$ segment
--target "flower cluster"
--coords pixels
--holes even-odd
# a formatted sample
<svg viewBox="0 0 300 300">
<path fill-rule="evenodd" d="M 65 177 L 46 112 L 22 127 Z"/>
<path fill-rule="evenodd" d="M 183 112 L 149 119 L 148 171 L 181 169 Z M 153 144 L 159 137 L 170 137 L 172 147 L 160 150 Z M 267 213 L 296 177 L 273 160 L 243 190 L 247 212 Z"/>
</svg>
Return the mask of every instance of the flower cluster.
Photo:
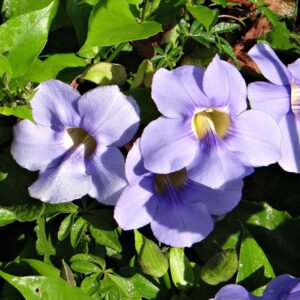
<svg viewBox="0 0 300 300">
<path fill-rule="evenodd" d="M 233 284 L 227 285 L 222 288 L 215 296 L 214 300 L 275 300 L 296 300 L 300 299 L 300 278 L 295 278 L 289 275 L 281 275 L 270 282 L 264 292 L 262 297 L 257 297 L 250 294 L 246 289 L 239 285 Z"/>
<path fill-rule="evenodd" d="M 30 170 L 40 170 L 40 178 L 29 188 L 30 196 L 52 203 L 71 201 L 87 194 L 105 204 L 116 205 L 114 217 L 120 226 L 126 230 L 138 228 L 150 223 L 154 235 L 162 242 L 171 246 L 186 247 L 205 238 L 213 228 L 213 217 L 225 214 L 234 208 L 240 200 L 244 177 L 253 172 L 254 167 L 265 166 L 279 161 L 282 166 L 288 170 L 297 171 L 297 157 L 292 161 L 289 157 L 281 156 L 281 151 L 294 151 L 296 146 L 289 135 L 284 133 L 285 145 L 281 141 L 281 132 L 286 133 L 294 121 L 297 138 L 300 76 L 296 74 L 295 64 L 286 69 L 266 45 L 258 45 L 249 52 L 267 78 L 269 74 L 276 86 L 266 83 L 254 83 L 249 86 L 249 98 L 253 109 L 247 109 L 247 89 L 244 79 L 235 67 L 216 56 L 205 70 L 195 66 L 182 66 L 170 71 L 161 68 L 154 75 L 152 86 L 152 97 L 162 116 L 150 123 L 128 154 L 126 161 L 118 148 L 132 140 L 139 126 L 139 110 L 135 101 L 130 97 L 123 95 L 117 86 L 99 87 L 81 96 L 71 87 L 54 79 L 41 84 L 31 102 L 34 123 L 24 119 L 16 125 L 12 153 L 18 164 Z M 268 100 L 281 104 L 270 108 Z M 282 104 L 280 99 L 286 99 L 287 104 Z"/>
</svg>

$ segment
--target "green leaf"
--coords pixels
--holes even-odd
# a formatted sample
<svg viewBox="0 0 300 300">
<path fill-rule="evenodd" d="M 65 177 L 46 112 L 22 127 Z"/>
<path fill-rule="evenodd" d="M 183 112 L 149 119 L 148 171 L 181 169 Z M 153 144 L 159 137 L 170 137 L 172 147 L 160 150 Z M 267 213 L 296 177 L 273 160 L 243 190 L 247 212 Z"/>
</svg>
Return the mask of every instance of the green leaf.
<svg viewBox="0 0 300 300">
<path fill-rule="evenodd" d="M 91 300 L 92 298 L 88 297 L 81 289 L 73 286 L 70 286 L 67 282 L 60 278 L 44 276 L 31 276 L 19 277 L 10 275 L 0 270 L 0 276 L 8 282 L 17 289 L 18 289 L 23 296 L 27 300 L 34 300 L 47 299 L 64 300 L 68 299 L 77 300 Z"/>
<path fill-rule="evenodd" d="M 87 226 L 87 222 L 81 217 L 76 220 L 76 221 L 73 225 L 71 230 L 70 239 L 71 244 L 73 248 L 76 248 L 79 243 Z"/>
<path fill-rule="evenodd" d="M 98 85 L 117 85 L 121 86 L 125 84 L 127 79 L 127 75 L 125 67 L 121 65 L 104 62 L 100 62 L 88 68 L 85 72 L 82 77 L 87 80 L 91 81 L 97 84 Z"/>
<path fill-rule="evenodd" d="M 132 90 L 137 88 L 143 84 L 144 84 L 145 87 L 149 88 L 151 87 L 152 79 L 154 72 L 154 68 L 153 64 L 150 60 L 146 59 L 144 60 L 143 60 L 141 64 L 140 64 L 133 82 L 132 83 L 130 89 Z"/>
<path fill-rule="evenodd" d="M 226 282 L 235 274 L 238 268 L 239 260 L 238 262 L 238 257 L 234 249 L 227 249 L 216 254 L 205 264 L 201 270 L 201 277 L 203 281 L 211 285 L 216 285 L 222 282 Z"/>
<path fill-rule="evenodd" d="M 161 277 L 167 272 L 168 268 L 169 267 L 167 258 L 164 255 L 159 247 L 153 241 L 148 239 L 145 237 L 143 237 L 143 244 L 138 255 L 138 261 L 141 268 L 144 273 L 150 275 L 154 277 Z"/>
<path fill-rule="evenodd" d="M 41 218 L 37 220 L 37 225 L 35 229 L 37 236 L 36 245 L 36 249 L 39 255 L 43 255 L 45 261 L 51 263 L 50 258 L 51 255 L 55 255 L 56 251 L 52 244 L 51 238 L 50 235 L 47 236 L 45 225 L 45 218 Z"/>
<path fill-rule="evenodd" d="M 103 280 L 101 282 L 100 294 L 104 296 L 105 296 L 104 299 L 111 300 L 120 300 L 118 299 L 127 300 L 140 300 L 141 298 L 138 292 L 135 288 L 133 284 L 129 280 L 116 275 L 111 274 L 107 274 Z"/>
<path fill-rule="evenodd" d="M 132 13 L 129 5 L 126 0 L 116 0 L 112 1 L 99 1 L 97 5 L 93 9 L 89 21 L 89 28 L 86 42 L 80 50 L 80 54 L 84 56 L 84 52 L 89 50 L 94 47 L 101 46 L 110 46 L 124 42 L 144 39 L 154 35 L 161 31 L 161 25 L 154 21 L 145 21 L 142 23 L 138 23 L 137 16 Z"/>
<path fill-rule="evenodd" d="M 71 267 L 72 270 L 81 273 L 88 274 L 92 273 L 96 273 L 100 271 L 99 267 L 94 264 L 90 262 L 82 261 L 76 261 L 72 263 L 70 267 Z"/>
<path fill-rule="evenodd" d="M 46 60 L 42 61 L 38 59 L 35 60 L 28 71 L 19 81 L 25 82 L 30 81 L 34 82 L 39 83 L 43 81 L 55 78 L 59 79 L 60 75 L 66 72 L 66 71 L 70 72 L 72 70 L 79 74 L 83 69 L 87 65 L 84 59 L 80 58 L 74 54 L 68 53 L 70 54 L 56 54 L 49 56 Z M 71 80 L 78 75 L 73 76 L 72 74 L 71 78 L 66 78 Z"/>
<path fill-rule="evenodd" d="M 170 267 L 171 274 L 174 285 L 178 288 L 181 288 L 193 283 L 194 278 L 193 276 L 193 272 L 188 259 L 185 255 L 183 249 L 179 248 L 171 248 L 170 251 L 170 255 L 169 259 Z"/>
<path fill-rule="evenodd" d="M 99 265 L 104 271 L 105 269 L 105 262 L 104 258 L 101 257 L 88 254 L 83 254 L 79 253 L 81 254 L 77 254 L 71 257 L 70 262 L 72 262 L 72 263 L 80 261 L 89 262 Z"/>
<path fill-rule="evenodd" d="M 71 202 L 67 202 L 69 203 L 60 203 L 56 204 L 44 203 L 44 210 L 42 216 L 45 217 L 53 217 L 61 213 L 76 213 L 78 210 L 78 206 Z"/>
<path fill-rule="evenodd" d="M 53 1 L 46 8 L 28 13 L 11 19 L 0 26 L 0 38 L 1 42 L 0 47 L 0 53 L 8 52 L 7 57 L 11 65 L 14 79 L 24 74 L 43 49 L 46 43 L 49 29 L 52 18 L 56 8 L 57 8 L 57 2 Z"/>
<path fill-rule="evenodd" d="M 19 105 L 21 106 L 9 107 L 11 106 L 6 106 L 0 107 L 0 114 L 7 116 L 14 116 L 23 119 L 27 119 L 33 121 L 32 115 L 32 111 L 29 105 Z"/>
<path fill-rule="evenodd" d="M 213 33 L 220 33 L 229 32 L 234 30 L 240 28 L 240 25 L 236 23 L 220 22 L 213 27 L 210 32 Z"/>
<path fill-rule="evenodd" d="M 0 76 L 2 76 L 5 72 L 10 77 L 12 75 L 12 71 L 10 63 L 8 59 L 4 56 L 0 54 Z"/>
<path fill-rule="evenodd" d="M 97 295 L 100 288 L 100 285 L 99 274 L 91 274 L 90 276 L 86 276 L 83 280 L 80 287 L 84 292 L 90 296 L 91 296 L 96 293 L 97 293 L 95 298 L 98 299 Z"/>
<path fill-rule="evenodd" d="M 74 220 L 76 215 L 74 214 L 69 214 L 69 215 L 65 217 L 65 219 L 61 222 L 57 235 L 59 241 L 63 241 L 69 234 L 71 230 L 74 223 Z"/>
<path fill-rule="evenodd" d="M 5 206 L 5 209 L 10 211 L 11 212 L 15 215 L 15 219 L 20 222 L 28 222 L 33 221 L 39 218 L 41 215 L 43 211 L 44 205 L 42 202 L 37 201 L 33 201 L 27 203 L 9 206 Z"/>
<path fill-rule="evenodd" d="M 194 5 L 187 3 L 186 6 L 187 10 L 202 24 L 204 25 L 207 31 L 210 31 L 210 29 L 216 21 L 219 13 L 217 9 L 209 9 L 208 7 L 201 5 Z"/>
<path fill-rule="evenodd" d="M 23 259 L 21 260 L 25 262 L 41 275 L 45 276 L 58 277 L 59 279 L 60 275 L 60 270 L 56 268 L 51 264 L 39 260 L 33 259 Z"/>
<path fill-rule="evenodd" d="M 271 279 L 275 277 L 273 269 L 269 261 L 264 252 L 259 245 L 255 240 L 243 225 L 243 230 L 242 241 L 240 249 L 239 260 L 239 267 L 237 276 L 236 283 L 244 285 L 250 291 L 257 296 L 261 296 L 265 288 L 266 283 Z"/>
<path fill-rule="evenodd" d="M 16 219 L 16 217 L 14 213 L 9 210 L 4 208 L 0 208 L 0 227 L 3 226 L 7 225 L 14 222 Z"/>
</svg>

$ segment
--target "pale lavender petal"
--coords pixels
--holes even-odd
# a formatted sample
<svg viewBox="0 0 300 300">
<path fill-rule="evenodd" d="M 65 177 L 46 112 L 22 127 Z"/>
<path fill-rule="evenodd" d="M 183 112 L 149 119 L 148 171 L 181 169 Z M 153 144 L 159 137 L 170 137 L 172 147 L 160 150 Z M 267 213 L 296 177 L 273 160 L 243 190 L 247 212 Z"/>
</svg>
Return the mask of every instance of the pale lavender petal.
<svg viewBox="0 0 300 300">
<path fill-rule="evenodd" d="M 298 59 L 293 63 L 288 65 L 288 69 L 293 76 L 298 82 L 299 84 L 300 82 L 300 59 Z"/>
<path fill-rule="evenodd" d="M 210 107 L 228 107 L 230 112 L 234 114 L 238 114 L 247 109 L 246 97 L 247 91 L 245 82 L 243 78 L 237 69 L 233 65 L 221 60 L 217 54 L 212 61 L 208 66 L 203 78 L 203 89 L 205 93 L 210 99 Z"/>
<path fill-rule="evenodd" d="M 80 96 L 79 92 L 70 86 L 60 81 L 56 80 L 50 80 L 42 83 L 38 86 L 37 91 L 30 103 L 32 110 L 33 118 L 37 124 L 51 127 L 55 128 L 62 129 L 66 127 L 79 127 L 80 120 L 77 107 Z"/>
<path fill-rule="evenodd" d="M 58 162 L 58 164 L 40 171 L 39 179 L 33 183 L 29 188 L 29 192 L 31 197 L 39 199 L 45 202 L 54 203 L 59 203 L 68 202 L 82 197 L 90 191 L 92 184 L 90 175 L 85 173 L 85 165 L 84 160 L 85 150 L 83 145 L 74 150 L 66 154 L 63 160 Z"/>
<path fill-rule="evenodd" d="M 243 178 L 253 172 L 253 168 L 249 167 L 249 163 L 246 157 L 240 152 L 233 152 L 226 149 L 224 143 L 218 143 L 214 145 L 211 145 L 207 142 L 203 142 L 196 155 L 192 163 L 187 167 L 188 173 L 188 177 L 192 180 L 208 186 L 212 188 L 225 188 L 226 184 L 232 181 Z"/>
<path fill-rule="evenodd" d="M 187 188 L 183 191 L 184 195 L 183 197 L 187 199 L 192 199 L 194 195 L 197 197 L 197 201 L 199 201 L 205 205 L 210 215 L 221 215 L 226 213 L 232 210 L 240 201 L 242 192 L 243 184 L 243 180 L 238 180 L 234 182 L 226 184 L 226 188 L 222 190 L 218 189 L 213 189 L 209 187 L 193 181 L 189 180 L 187 182 Z"/>
<path fill-rule="evenodd" d="M 253 110 L 249 110 L 240 115 L 235 121 L 234 125 L 230 129 L 228 138 L 226 141 L 226 145 L 231 151 L 235 151 L 243 153 L 249 161 L 251 166 L 255 167 L 264 166 L 277 162 L 281 156 L 280 145 L 281 147 L 281 135 L 280 130 L 276 122 L 268 115 L 262 112 Z"/>
<path fill-rule="evenodd" d="M 178 119 L 168 119 L 161 117 L 150 123 L 145 129 L 141 138 L 140 146 L 145 168 L 155 173 L 170 173 L 176 171 L 185 167 L 192 161 L 198 147 L 199 142 L 194 135 L 191 127 L 190 120 Z"/>
<path fill-rule="evenodd" d="M 134 183 L 136 179 L 139 179 L 141 175 L 142 175 L 149 172 L 144 168 L 144 167 L 139 147 L 140 139 L 138 139 L 128 153 L 126 160 L 125 166 L 125 170 L 126 178 L 130 184 Z"/>
<path fill-rule="evenodd" d="M 289 300 L 297 300 L 300 299 L 295 296 L 299 296 L 298 292 L 300 292 L 300 280 L 299 278 L 295 278 L 289 275 L 282 275 L 272 280 L 268 285 L 265 291 L 263 296 L 263 300 L 282 300 L 280 299 Z"/>
<path fill-rule="evenodd" d="M 107 86 L 96 88 L 84 94 L 78 104 L 78 108 L 81 118 L 81 127 L 83 128 L 96 139 L 98 143 L 107 146 L 122 146 L 131 140 L 138 129 L 139 123 L 139 110 L 134 99 L 128 96 L 126 96 L 119 90 L 118 86 Z"/>
<path fill-rule="evenodd" d="M 104 147 L 98 147 L 94 154 L 86 160 L 87 173 L 91 175 L 92 181 L 92 186 L 88 194 L 92 197 L 96 199 L 100 202 L 109 205 L 115 205 L 118 198 L 123 190 L 127 184 L 125 177 L 124 166 L 124 158 L 120 150 L 114 147 Z"/>
<path fill-rule="evenodd" d="M 55 159 L 59 157 L 67 151 L 67 147 L 64 140 L 65 134 L 62 132 L 53 131 L 50 127 L 40 126 L 33 123 L 27 120 L 24 120 L 17 123 L 14 127 L 14 139 L 11 148 L 11 152 L 17 163 L 28 170 L 35 171 L 44 168 Z"/>
<path fill-rule="evenodd" d="M 268 79 L 269 81 L 279 85 L 289 85 L 292 79 L 292 75 L 286 66 L 281 62 L 276 54 L 271 47 L 264 43 L 260 43 L 251 48 L 248 54 L 254 61 L 258 66 L 264 77 Z"/>
<path fill-rule="evenodd" d="M 281 150 L 282 156 L 279 161 L 279 165 L 285 170 L 289 172 L 300 173 L 300 121 L 299 117 L 295 117 L 294 113 L 290 113 L 283 117 L 279 124 L 282 136 Z"/>
<path fill-rule="evenodd" d="M 141 177 L 132 185 L 127 186 L 122 193 L 116 205 L 114 213 L 114 217 L 122 229 L 127 230 L 136 229 L 142 227 L 146 225 L 152 221 L 155 215 L 157 207 L 158 201 L 157 197 L 153 193 L 153 176 L 148 176 L 144 177 Z"/>
<path fill-rule="evenodd" d="M 160 69 L 154 74 L 152 85 L 152 96 L 160 112 L 165 116 L 170 118 L 185 117 L 193 114 L 196 108 L 205 108 L 209 106 L 209 101 L 203 93 L 201 89 L 202 81 L 204 70 L 195 66 L 189 66 L 185 65 L 177 68 L 171 71 L 164 69 Z"/>
<path fill-rule="evenodd" d="M 252 295 L 243 287 L 242 286 L 233 284 L 229 284 L 220 289 L 218 293 L 216 295 L 214 299 L 215 300 L 252 300 L 261 299 Z"/>
<path fill-rule="evenodd" d="M 252 109 L 259 110 L 264 112 L 268 114 L 278 122 L 279 122 L 282 117 L 290 110 L 291 87 L 286 85 L 283 86 L 265 82 L 256 82 L 248 84 L 248 96 Z"/>
<path fill-rule="evenodd" d="M 206 208 L 200 201 L 189 201 L 189 199 L 184 199 L 180 192 L 177 193 L 171 193 L 159 199 L 159 205 L 154 219 L 151 223 L 151 227 L 154 234 L 157 239 L 162 242 L 173 247 L 191 247 L 193 244 L 202 240 L 213 230 L 213 221 Z"/>
</svg>

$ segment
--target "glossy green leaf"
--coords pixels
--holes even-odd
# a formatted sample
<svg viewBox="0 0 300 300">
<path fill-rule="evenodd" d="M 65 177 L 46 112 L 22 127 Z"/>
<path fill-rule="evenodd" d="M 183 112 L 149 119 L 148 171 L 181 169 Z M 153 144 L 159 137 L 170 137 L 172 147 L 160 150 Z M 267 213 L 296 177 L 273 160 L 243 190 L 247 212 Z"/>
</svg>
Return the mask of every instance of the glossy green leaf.
<svg viewBox="0 0 300 300">
<path fill-rule="evenodd" d="M 39 260 L 33 259 L 23 259 L 21 260 L 25 262 L 41 275 L 45 276 L 58 277 L 59 279 L 60 275 L 60 270 L 56 268 L 51 264 Z"/>
<path fill-rule="evenodd" d="M 213 26 L 213 27 L 210 32 L 213 33 L 219 33 L 230 32 L 236 29 L 240 28 L 240 25 L 236 23 L 221 22 Z"/>
<path fill-rule="evenodd" d="M 6 106 L 0 107 L 0 114 L 7 116 L 14 116 L 23 119 L 33 120 L 32 116 L 32 112 L 30 106 L 28 105 L 21 105 L 19 106 L 15 106 L 9 107 L 11 106 Z"/>
<path fill-rule="evenodd" d="M 104 62 L 100 62 L 88 68 L 85 72 L 82 77 L 87 80 L 91 81 L 97 84 L 98 85 L 117 85 L 121 86 L 125 84 L 127 79 L 127 75 L 125 67 L 121 65 Z"/>
<path fill-rule="evenodd" d="M 143 84 L 145 87 L 149 88 L 151 87 L 152 79 L 154 72 L 154 68 L 153 64 L 150 60 L 146 59 L 144 60 L 143 60 L 141 64 L 140 64 L 133 82 L 132 83 L 130 88 L 133 90 L 139 87 Z"/>
<path fill-rule="evenodd" d="M 78 206 L 71 202 L 66 202 L 68 203 L 62 203 L 54 204 L 44 203 L 44 210 L 42 216 L 45 217 L 53 217 L 61 213 L 76 213 L 78 210 Z"/>
<path fill-rule="evenodd" d="M 239 267 L 236 282 L 240 284 L 244 285 L 255 295 L 260 296 L 263 292 L 265 288 L 266 283 L 270 280 L 275 277 L 273 269 L 267 257 L 264 252 L 259 245 L 251 235 L 245 227 L 243 227 L 242 243 L 241 244 L 239 256 Z"/>
<path fill-rule="evenodd" d="M 138 255 L 138 261 L 142 271 L 146 274 L 150 275 L 154 277 L 160 277 L 164 275 L 167 271 L 169 266 L 167 258 L 164 255 L 161 250 L 156 243 L 151 240 L 150 240 L 145 237 L 143 237 L 143 244 Z"/>
<path fill-rule="evenodd" d="M 86 42 L 80 50 L 80 54 L 84 56 L 84 52 L 94 47 L 101 46 L 108 46 L 118 44 L 122 42 L 144 39 L 154 35 L 161 31 L 161 25 L 154 21 L 145 21 L 142 23 L 137 21 L 137 15 L 134 15 L 129 5 L 126 0 L 116 0 L 112 1 L 99 1 L 97 5 L 93 9 L 89 21 L 89 28 Z"/>
<path fill-rule="evenodd" d="M 96 256 L 89 254 L 83 254 L 79 253 L 81 254 L 77 254 L 71 257 L 70 262 L 74 263 L 77 262 L 82 261 L 86 262 L 90 262 L 99 265 L 104 271 L 105 267 L 105 262 L 104 258 L 97 256 Z"/>
<path fill-rule="evenodd" d="M 4 208 L 0 208 L 0 227 L 3 226 L 7 225 L 14 222 L 16 219 L 16 217 L 14 213 L 9 210 Z"/>
<path fill-rule="evenodd" d="M 95 273 L 99 272 L 100 270 L 98 266 L 90 262 L 83 261 L 81 260 L 82 261 L 77 260 L 79 261 L 74 261 L 70 266 L 72 270 L 77 272 L 86 274 Z"/>
<path fill-rule="evenodd" d="M 12 71 L 10 63 L 8 59 L 4 56 L 0 54 L 0 77 L 5 73 L 6 73 L 10 76 L 12 75 Z"/>
<path fill-rule="evenodd" d="M 15 215 L 15 219 L 20 222 L 26 222 L 33 221 L 39 218 L 41 215 L 43 211 L 43 203 L 38 201 L 33 201 L 27 203 L 10 206 L 5 206 L 5 209 L 10 211 Z"/>
<path fill-rule="evenodd" d="M 53 277 L 47 276 L 33 276 L 19 277 L 10 275 L 0 270 L 0 276 L 8 282 L 17 289 L 18 289 L 23 296 L 27 300 L 35 300 L 46 299 L 64 300 L 68 299 L 77 300 L 92 300 L 81 289 L 73 286 L 70 286 L 67 282 L 60 278 Z"/>
<path fill-rule="evenodd" d="M 180 248 L 172 248 L 171 247 L 169 256 L 170 255 L 169 259 L 170 267 L 171 274 L 174 285 L 178 288 L 182 288 L 188 285 L 188 284 L 192 284 L 194 279 L 193 274 L 193 272 L 190 263 L 188 259 L 185 255 L 184 250 Z"/>
<path fill-rule="evenodd" d="M 36 248 L 38 254 L 43 255 L 45 261 L 51 263 L 50 260 L 50 256 L 56 254 L 56 250 L 53 246 L 50 235 L 46 233 L 45 223 L 45 219 L 44 218 L 40 218 L 37 222 L 37 226 L 35 227 L 36 235 L 37 233 Z"/>
<path fill-rule="evenodd" d="M 79 217 L 73 225 L 71 230 L 70 237 L 70 241 L 73 248 L 76 248 L 79 243 L 85 230 L 88 224 L 87 223 L 82 217 Z"/>
<path fill-rule="evenodd" d="M 208 32 L 210 29 L 216 21 L 218 17 L 218 10 L 214 9 L 211 9 L 205 6 L 201 5 L 196 5 L 188 4 L 187 2 L 186 6 L 187 10 L 202 24 L 203 24 Z"/>
<path fill-rule="evenodd" d="M 75 215 L 76 214 L 68 214 L 61 223 L 58 231 L 57 236 L 59 241 L 63 241 L 69 234 L 71 230 L 74 223 Z"/>
<path fill-rule="evenodd" d="M 100 285 L 99 274 L 91 274 L 90 276 L 86 276 L 82 282 L 81 285 L 81 289 L 87 294 L 91 296 L 94 294 L 96 294 L 95 300 L 96 299 L 98 299 L 97 295 L 100 288 Z"/>
<path fill-rule="evenodd" d="M 234 249 L 228 249 L 220 252 L 216 254 L 209 260 L 206 263 L 201 270 L 201 277 L 203 281 L 211 285 L 216 285 L 222 282 L 228 281 L 236 272 L 238 268 L 239 260 L 238 262 L 238 257 Z"/>
<path fill-rule="evenodd" d="M 46 43 L 50 24 L 58 2 L 54 1 L 50 3 L 50 5 L 40 10 L 33 11 L 23 15 L 18 16 L 9 20 L 0 26 L 0 53 L 8 52 L 7 57 L 11 65 L 13 73 L 13 77 L 18 77 L 24 74 L 43 49 Z"/>
<path fill-rule="evenodd" d="M 103 280 L 101 281 L 100 294 L 104 296 L 105 296 L 104 299 L 111 300 L 117 300 L 121 299 L 126 300 L 140 300 L 141 298 L 138 292 L 135 288 L 133 284 L 129 280 L 113 274 L 107 274 Z"/>
</svg>

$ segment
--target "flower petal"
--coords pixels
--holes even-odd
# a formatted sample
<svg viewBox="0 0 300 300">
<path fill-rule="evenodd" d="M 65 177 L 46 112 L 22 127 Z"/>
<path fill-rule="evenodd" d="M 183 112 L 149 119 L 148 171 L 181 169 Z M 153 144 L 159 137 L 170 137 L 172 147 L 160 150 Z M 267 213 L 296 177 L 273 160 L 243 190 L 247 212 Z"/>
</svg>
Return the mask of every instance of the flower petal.
<svg viewBox="0 0 300 300">
<path fill-rule="evenodd" d="M 150 223 L 155 215 L 157 207 L 157 203 L 158 199 L 153 193 L 153 176 L 148 176 L 146 177 L 141 177 L 132 185 L 127 186 L 122 193 L 116 205 L 114 213 L 114 217 L 118 223 L 121 228 L 125 230 L 129 230 L 139 228 L 144 226 Z"/>
<path fill-rule="evenodd" d="M 99 147 L 95 152 L 86 162 L 87 173 L 91 175 L 92 181 L 93 184 L 89 193 L 90 196 L 96 199 L 100 202 L 109 205 L 114 205 L 119 197 L 122 191 L 127 184 L 125 177 L 124 166 L 124 158 L 120 150 L 114 147 Z"/>
<path fill-rule="evenodd" d="M 287 67 L 281 62 L 276 54 L 271 47 L 264 43 L 260 43 L 252 47 L 248 53 L 248 54 L 254 61 L 257 65 L 264 76 L 266 78 L 271 82 L 280 85 L 289 85 L 292 79 L 292 76 Z"/>
<path fill-rule="evenodd" d="M 131 140 L 138 129 L 139 123 L 139 109 L 134 99 L 128 96 L 126 96 L 119 90 L 118 86 L 106 86 L 96 88 L 84 94 L 78 104 L 79 113 L 82 118 L 81 127 L 88 131 L 100 144 L 108 146 L 122 146 Z"/>
<path fill-rule="evenodd" d="M 271 281 L 268 285 L 264 293 L 263 299 L 266 300 L 284 299 L 289 300 L 295 300 L 300 299 L 296 297 L 298 296 L 299 298 L 300 293 L 298 294 L 300 290 L 300 279 L 285 274 L 278 277 Z M 295 297 L 292 297 L 294 293 Z"/>
<path fill-rule="evenodd" d="M 250 165 L 254 167 L 265 166 L 277 162 L 281 156 L 280 145 L 281 147 L 281 136 L 279 128 L 274 120 L 269 116 L 261 111 L 249 110 L 240 115 L 235 121 L 235 123 L 230 130 L 230 136 L 226 142 L 227 145 L 231 151 L 237 151 L 243 153 L 248 158 Z"/>
<path fill-rule="evenodd" d="M 184 198 L 184 195 L 179 192 L 175 195 L 172 193 L 160 198 L 159 200 L 157 212 L 151 224 L 152 231 L 158 240 L 168 245 L 175 247 L 191 247 L 193 244 L 202 240 L 213 230 L 213 221 L 206 208 L 200 201 L 194 201 L 195 196 L 194 194 L 193 199 L 188 199 Z"/>
<path fill-rule="evenodd" d="M 139 146 L 140 140 L 141 139 L 138 139 L 128 153 L 126 160 L 125 166 L 125 170 L 126 178 L 130 184 L 134 183 L 136 179 L 139 179 L 141 175 L 142 175 L 149 172 L 144 168 L 144 167 L 143 163 Z"/>
<path fill-rule="evenodd" d="M 188 177 L 192 180 L 210 187 L 213 188 L 220 188 L 225 189 L 227 184 L 238 179 L 240 179 L 248 175 L 253 172 L 253 168 L 248 167 L 249 163 L 244 155 L 239 152 L 232 152 L 225 148 L 225 144 L 220 142 L 212 146 L 204 142 L 195 157 L 192 163 L 187 167 Z"/>
<path fill-rule="evenodd" d="M 246 86 L 245 82 L 243 78 L 237 69 L 233 65 L 221 60 L 217 54 L 212 61 L 208 66 L 203 78 L 203 89 L 205 93 L 210 99 L 210 107 L 224 107 L 229 106 L 229 111 L 235 114 L 238 114 L 246 110 L 247 106 L 246 99 Z"/>
<path fill-rule="evenodd" d="M 183 168 L 191 162 L 196 152 L 198 145 L 198 141 L 194 136 L 189 120 L 177 119 L 169 119 L 161 117 L 150 123 L 145 129 L 141 138 L 140 146 L 145 168 L 155 173 L 170 173 Z"/>
<path fill-rule="evenodd" d="M 82 197 L 89 192 L 92 184 L 91 181 L 91 177 L 85 173 L 85 167 L 84 160 L 85 150 L 83 145 L 75 150 L 66 154 L 62 161 L 57 164 L 45 169 L 41 171 L 39 177 L 29 188 L 29 192 L 31 197 L 39 199 L 45 202 L 54 203 L 59 203 L 68 202 Z"/>
<path fill-rule="evenodd" d="M 298 82 L 299 85 L 300 81 L 300 59 L 298 59 L 293 63 L 288 65 L 288 69 L 293 76 L 294 77 L 295 77 Z"/>
<path fill-rule="evenodd" d="M 14 158 L 18 163 L 18 164 L 27 169 L 33 171 L 39 170 L 44 168 L 55 159 L 59 157 L 67 151 L 67 148 L 64 142 L 64 133 L 53 131 L 50 127 L 40 126 L 33 123 L 27 120 L 22 120 L 14 126 L 14 140 L 11 147 L 11 151 Z"/>
<path fill-rule="evenodd" d="M 188 179 L 187 184 L 188 188 L 184 192 L 184 198 L 188 199 L 193 197 L 193 195 L 199 195 L 197 200 L 205 205 L 210 215 L 215 215 L 215 216 L 224 214 L 232 210 L 240 201 L 242 192 L 243 184 L 243 180 L 238 180 L 231 183 L 226 184 L 226 188 L 222 190 L 218 189 L 213 189 L 207 186 L 198 183 Z"/>
<path fill-rule="evenodd" d="M 243 287 L 239 285 L 233 284 L 229 284 L 220 289 L 218 293 L 215 296 L 214 300 L 253 300 L 260 299 L 260 298 L 253 296 Z"/>
<path fill-rule="evenodd" d="M 62 129 L 66 127 L 78 127 L 80 120 L 78 113 L 77 107 L 80 96 L 79 92 L 70 86 L 60 81 L 56 80 L 50 80 L 44 82 L 39 85 L 36 93 L 30 103 L 32 110 L 33 117 L 36 123 L 40 125 L 49 126 L 56 128 Z"/>
<path fill-rule="evenodd" d="M 192 115 L 196 108 L 204 108 L 208 106 L 209 101 L 203 93 L 201 89 L 202 81 L 204 70 L 198 67 L 185 65 L 177 68 L 171 71 L 164 69 L 159 69 L 154 75 L 152 85 L 152 96 L 160 112 L 166 117 L 173 118 Z"/>
<path fill-rule="evenodd" d="M 248 85 L 248 96 L 252 109 L 259 110 L 264 112 L 268 114 L 278 122 L 290 109 L 291 90 L 290 86 L 283 86 L 265 82 L 255 82 Z"/>
<path fill-rule="evenodd" d="M 278 163 L 286 171 L 291 172 L 300 173 L 300 121 L 299 117 L 296 117 L 292 112 L 283 117 L 279 124 L 282 136 L 282 140 L 281 149 L 282 156 Z"/>
</svg>

